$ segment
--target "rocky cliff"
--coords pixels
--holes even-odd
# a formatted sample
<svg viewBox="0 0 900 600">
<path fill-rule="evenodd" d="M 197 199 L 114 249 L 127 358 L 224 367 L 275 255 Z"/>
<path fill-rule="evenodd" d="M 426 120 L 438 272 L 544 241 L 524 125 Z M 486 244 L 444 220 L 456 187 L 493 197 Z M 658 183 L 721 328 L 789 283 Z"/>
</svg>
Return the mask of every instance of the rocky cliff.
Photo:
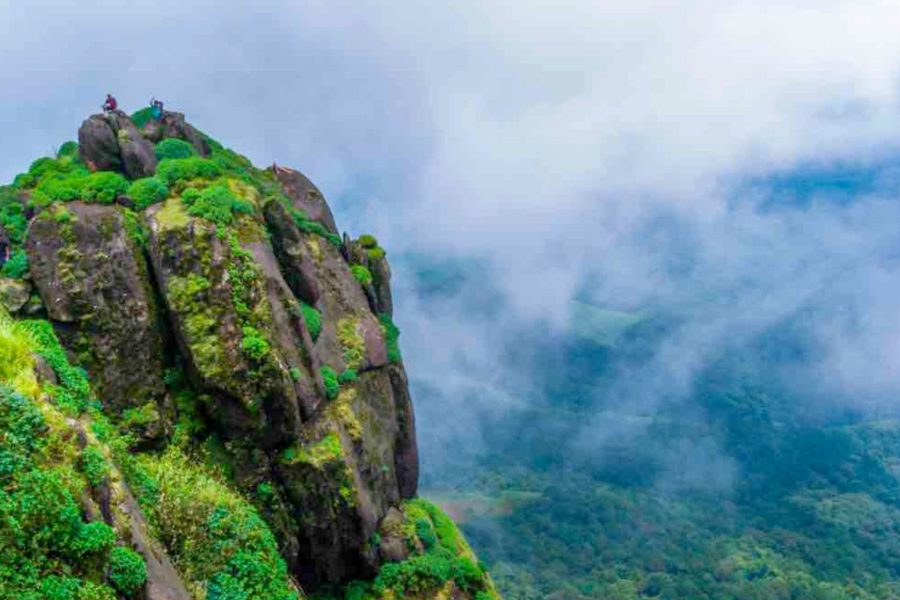
<svg viewBox="0 0 900 600">
<path fill-rule="evenodd" d="M 142 112 L 90 116 L 56 157 L 37 160 L 9 186 L 0 188 L 0 237 L 12 248 L 0 272 L 1 346 L 17 349 L 0 381 L 0 521 L 0 590 L 26 597 L 289 598 L 312 592 L 323 598 L 493 598 L 497 593 L 451 521 L 432 505 L 416 498 L 418 462 L 413 411 L 393 316 L 387 255 L 372 236 L 342 237 L 323 194 L 300 172 L 286 168 L 259 169 L 185 122 L 183 115 L 167 111 L 159 121 Z M 67 512 L 74 541 L 61 550 L 49 535 L 44 546 L 22 544 L 23 536 L 40 536 L 59 523 L 15 520 L 21 502 L 46 502 L 48 493 L 73 504 Z M 144 561 L 131 585 L 117 583 L 117 557 L 127 551 Z M 110 540 L 89 550 L 71 550 L 83 529 L 102 525 Z M 33 497 L 17 498 L 29 476 L 51 473 L 59 479 Z M 9 445 L 21 423 L 10 407 L 21 405 L 30 416 L 26 447 Z M 33 573 L 15 569 L 18 563 L 36 565 Z"/>
</svg>

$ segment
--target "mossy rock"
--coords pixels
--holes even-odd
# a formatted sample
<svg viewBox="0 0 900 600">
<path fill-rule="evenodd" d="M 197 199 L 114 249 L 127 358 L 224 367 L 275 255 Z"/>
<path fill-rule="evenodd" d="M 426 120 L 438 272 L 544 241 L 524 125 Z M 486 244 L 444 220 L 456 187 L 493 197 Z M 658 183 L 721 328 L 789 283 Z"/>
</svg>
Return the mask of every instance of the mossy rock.
<svg viewBox="0 0 900 600">
<path fill-rule="evenodd" d="M 151 402 L 160 402 L 163 395 L 163 345 L 160 320 L 149 271 L 142 251 L 129 234 L 123 208 L 116 206 L 105 206 L 73 202 L 64 207 L 42 212 L 32 223 L 27 244 L 27 249 L 33 280 L 50 317 L 67 347 L 82 358 L 102 402 L 113 414 Z M 66 219 L 55 218 L 65 209 Z"/>
</svg>

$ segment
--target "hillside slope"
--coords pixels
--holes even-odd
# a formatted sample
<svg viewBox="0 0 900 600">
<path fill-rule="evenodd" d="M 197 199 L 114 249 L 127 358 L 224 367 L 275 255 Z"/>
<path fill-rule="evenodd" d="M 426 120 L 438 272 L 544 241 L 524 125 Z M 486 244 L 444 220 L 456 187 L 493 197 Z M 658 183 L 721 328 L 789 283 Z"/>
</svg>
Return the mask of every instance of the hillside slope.
<svg viewBox="0 0 900 600">
<path fill-rule="evenodd" d="M 168 111 L 157 121 L 144 110 L 130 117 L 119 111 L 86 119 L 75 142 L 64 143 L 56 157 L 39 159 L 0 192 L 0 240 L 11 246 L 0 284 L 0 597 L 35 598 L 263 599 L 304 597 L 485 599 L 497 597 L 489 578 L 450 519 L 430 503 L 417 499 L 418 463 L 413 410 L 392 313 L 390 271 L 385 254 L 372 236 L 341 237 L 325 198 L 302 173 L 284 168 L 259 169 Z"/>
</svg>

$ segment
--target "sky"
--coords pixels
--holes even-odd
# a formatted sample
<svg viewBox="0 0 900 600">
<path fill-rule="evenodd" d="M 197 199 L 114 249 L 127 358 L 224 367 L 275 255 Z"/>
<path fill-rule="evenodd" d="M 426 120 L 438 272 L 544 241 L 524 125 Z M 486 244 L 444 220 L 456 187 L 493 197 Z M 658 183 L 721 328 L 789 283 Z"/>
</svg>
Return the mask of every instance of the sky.
<svg viewBox="0 0 900 600">
<path fill-rule="evenodd" d="M 890 410 L 900 389 L 900 342 L 897 161 L 900 136 L 900 50 L 897 2 L 820 0 L 568 1 L 292 1 L 18 2 L 0 1 L 0 87 L 0 180 L 6 181 L 77 133 L 78 124 L 112 91 L 126 110 L 140 109 L 154 95 L 203 130 L 263 166 L 274 161 L 302 170 L 325 192 L 343 230 L 374 233 L 394 259 L 397 317 L 418 406 L 426 470 L 465 436 L 476 446 L 488 435 L 477 428 L 481 414 L 515 410 L 541 369 L 504 360 L 504 348 L 523 327 L 563 333 L 570 325 L 574 298 L 617 310 L 637 311 L 665 305 L 683 307 L 687 323 L 664 341 L 654 359 L 616 388 L 622 403 L 644 413 L 687 394 L 698 372 L 729 343 L 751 337 L 811 304 L 818 307 L 809 330 L 819 352 L 806 377 L 843 401 L 868 410 Z M 422 263 L 475 265 L 457 288 L 437 297 L 419 295 L 413 278 Z M 603 416 L 586 425 L 585 437 L 595 439 Z M 449 429 L 441 422 L 449 410 L 455 417 Z M 472 310 L 487 301 L 492 310 Z"/>
</svg>

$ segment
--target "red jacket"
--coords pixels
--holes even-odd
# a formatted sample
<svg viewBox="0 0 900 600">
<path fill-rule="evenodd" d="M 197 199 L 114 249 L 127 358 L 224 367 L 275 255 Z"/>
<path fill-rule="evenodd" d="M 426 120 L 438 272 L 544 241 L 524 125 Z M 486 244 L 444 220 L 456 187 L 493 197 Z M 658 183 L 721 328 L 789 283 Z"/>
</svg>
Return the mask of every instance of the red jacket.
<svg viewBox="0 0 900 600">
<path fill-rule="evenodd" d="M 109 109 L 110 110 L 116 110 L 117 108 L 117 102 L 115 98 L 110 95 L 108 95 L 106 101 L 106 105 Z"/>
</svg>

